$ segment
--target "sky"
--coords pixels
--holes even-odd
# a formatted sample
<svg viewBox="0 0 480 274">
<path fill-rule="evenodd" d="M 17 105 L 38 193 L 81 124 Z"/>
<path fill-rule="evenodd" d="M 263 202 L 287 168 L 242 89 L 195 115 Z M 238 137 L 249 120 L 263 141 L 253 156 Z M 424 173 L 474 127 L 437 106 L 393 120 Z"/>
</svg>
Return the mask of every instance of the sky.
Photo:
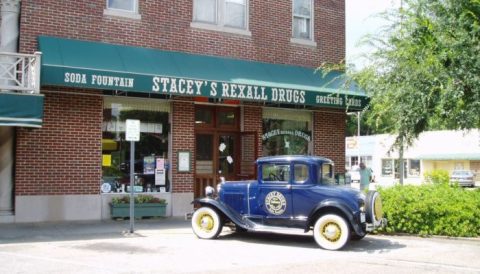
<svg viewBox="0 0 480 274">
<path fill-rule="evenodd" d="M 357 69 L 363 67 L 365 62 L 360 56 L 361 54 L 370 52 L 372 49 L 365 46 L 360 47 L 358 44 L 362 37 L 368 34 L 373 34 L 378 33 L 382 26 L 386 25 L 385 21 L 377 16 L 380 13 L 393 8 L 400 6 L 400 0 L 346 0 L 346 54 L 347 64 L 353 63 Z"/>
</svg>

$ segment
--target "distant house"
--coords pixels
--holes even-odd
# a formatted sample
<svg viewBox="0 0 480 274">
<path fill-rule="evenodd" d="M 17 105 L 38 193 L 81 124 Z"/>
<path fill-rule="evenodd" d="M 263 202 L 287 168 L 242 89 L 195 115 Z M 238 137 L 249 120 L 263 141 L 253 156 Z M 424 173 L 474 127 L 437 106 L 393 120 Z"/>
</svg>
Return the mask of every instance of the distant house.
<svg viewBox="0 0 480 274">
<path fill-rule="evenodd" d="M 476 129 L 469 131 L 432 131 L 422 133 L 414 143 L 414 144 L 406 149 L 404 155 L 404 182 L 407 184 L 419 184 L 423 181 L 425 172 L 438 169 L 446 170 L 450 173 L 454 170 L 472 170 L 476 175 L 476 181 L 480 181 L 480 130 Z M 346 137 L 346 164 L 345 168 L 349 170 L 358 163 L 359 156 L 361 161 L 373 170 L 377 181 L 381 184 L 392 184 L 399 181 L 398 150 L 391 150 L 395 137 L 391 135 L 383 134 L 370 136 L 350 137 Z"/>
</svg>

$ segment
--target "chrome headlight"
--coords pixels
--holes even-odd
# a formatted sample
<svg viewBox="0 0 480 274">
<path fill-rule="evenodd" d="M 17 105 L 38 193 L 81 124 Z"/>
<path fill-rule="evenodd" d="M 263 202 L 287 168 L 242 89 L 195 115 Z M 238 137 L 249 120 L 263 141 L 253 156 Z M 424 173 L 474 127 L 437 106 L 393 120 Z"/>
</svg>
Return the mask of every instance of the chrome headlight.
<svg viewBox="0 0 480 274">
<path fill-rule="evenodd" d="M 205 189 L 205 193 L 207 197 L 209 197 L 213 196 L 214 192 L 215 194 L 215 189 L 212 187 L 211 186 L 207 186 Z"/>
</svg>

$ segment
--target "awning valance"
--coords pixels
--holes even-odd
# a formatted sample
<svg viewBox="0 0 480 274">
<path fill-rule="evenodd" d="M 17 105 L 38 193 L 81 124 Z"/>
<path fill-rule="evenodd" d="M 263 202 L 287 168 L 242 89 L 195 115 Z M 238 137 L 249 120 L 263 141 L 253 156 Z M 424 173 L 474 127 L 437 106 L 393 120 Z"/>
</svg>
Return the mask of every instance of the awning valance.
<svg viewBox="0 0 480 274">
<path fill-rule="evenodd" d="M 343 108 L 348 107 L 353 110 L 364 109 L 368 100 L 364 93 L 355 89 L 348 90 L 344 89 L 344 73 L 330 73 L 326 78 L 313 69 L 297 66 L 274 64 L 226 58 L 119 45 L 42 36 L 39 39 L 39 48 L 42 54 L 41 85 L 63 86 L 109 90 L 116 90 L 186 96 L 200 96 L 214 98 L 267 102 L 275 103 Z"/>
<path fill-rule="evenodd" d="M 0 126 L 9 126 L 32 127 L 41 127 L 43 118 L 43 101 L 44 97 L 43 95 L 39 95 L 16 93 L 12 93 L 0 92 Z"/>
<path fill-rule="evenodd" d="M 474 153 L 476 152 L 469 153 L 465 152 L 463 153 L 450 153 L 430 154 L 422 154 L 418 156 L 418 159 L 435 161 L 436 160 L 440 161 L 453 160 L 480 160 L 480 153 Z"/>
</svg>

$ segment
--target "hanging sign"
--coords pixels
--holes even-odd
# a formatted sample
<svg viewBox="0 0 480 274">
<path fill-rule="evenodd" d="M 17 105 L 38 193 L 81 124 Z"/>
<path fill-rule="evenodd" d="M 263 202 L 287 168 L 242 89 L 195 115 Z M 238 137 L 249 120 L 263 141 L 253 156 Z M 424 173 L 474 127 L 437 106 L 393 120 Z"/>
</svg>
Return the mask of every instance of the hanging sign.
<svg viewBox="0 0 480 274">
<path fill-rule="evenodd" d="M 139 141 L 140 139 L 140 120 L 136 120 L 128 119 L 126 121 L 126 140 L 129 141 Z"/>
</svg>

